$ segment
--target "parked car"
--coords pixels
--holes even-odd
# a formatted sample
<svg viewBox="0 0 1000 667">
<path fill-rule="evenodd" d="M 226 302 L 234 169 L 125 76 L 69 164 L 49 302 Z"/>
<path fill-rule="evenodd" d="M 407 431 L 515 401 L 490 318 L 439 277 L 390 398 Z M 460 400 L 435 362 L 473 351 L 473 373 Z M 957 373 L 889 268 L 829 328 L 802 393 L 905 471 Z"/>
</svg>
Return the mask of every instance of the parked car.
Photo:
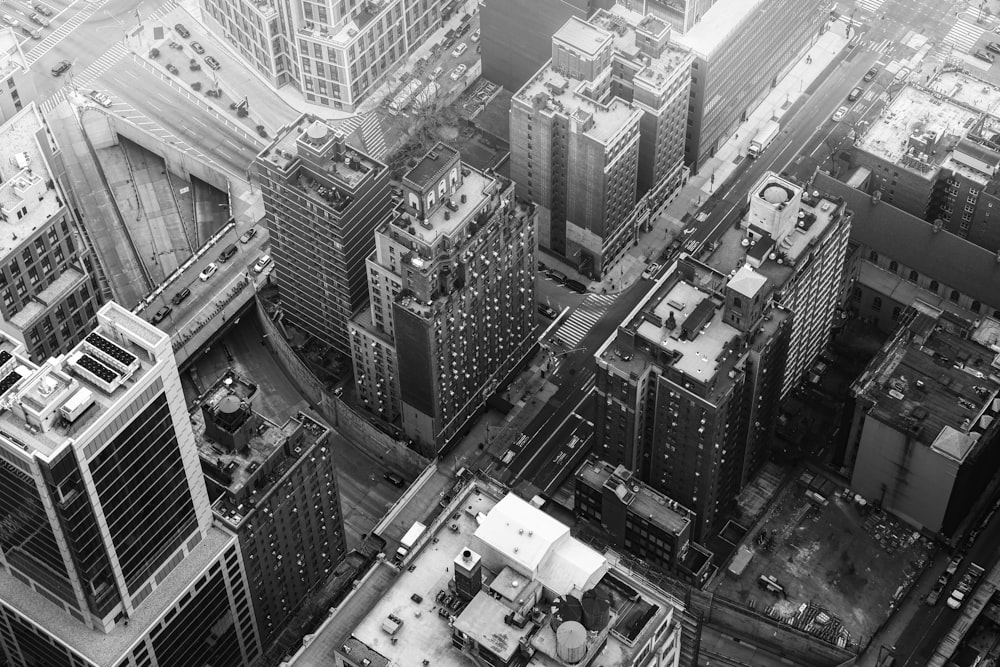
<svg viewBox="0 0 1000 667">
<path fill-rule="evenodd" d="M 845 117 L 849 110 L 847 106 L 842 106 L 833 114 L 832 119 L 834 122 L 838 122 Z"/>
<path fill-rule="evenodd" d="M 179 23 L 174 26 L 175 31 L 182 37 L 186 39 L 190 37 L 190 33 L 183 24 Z"/>
<path fill-rule="evenodd" d="M 974 54 L 975 57 L 991 64 L 995 62 L 995 55 L 986 51 L 981 50 L 977 50 Z"/>
<path fill-rule="evenodd" d="M 1000 54 L 1000 43 L 991 41 L 986 44 L 986 49 L 991 52 L 998 54 Z"/>
<path fill-rule="evenodd" d="M 642 278 L 647 280 L 654 279 L 660 267 L 657 263 L 650 263 L 645 269 L 642 274 Z"/>
<path fill-rule="evenodd" d="M 851 91 L 846 99 L 850 102 L 856 101 L 862 94 L 862 90 L 861 87 L 854 87 Z"/>
<path fill-rule="evenodd" d="M 221 252 L 218 258 L 219 262 L 224 263 L 230 259 L 236 254 L 237 250 L 237 246 L 234 244 L 228 244 Z"/>
<path fill-rule="evenodd" d="M 569 289 L 580 294 L 587 294 L 587 286 L 580 282 L 575 280 L 570 279 L 566 281 L 565 286 Z"/>
<path fill-rule="evenodd" d="M 925 601 L 927 605 L 934 606 L 939 599 L 948 582 L 949 576 L 946 574 L 942 574 L 926 597 Z"/>
<path fill-rule="evenodd" d="M 554 308 L 547 304 L 538 303 L 538 312 L 544 317 L 548 319 L 553 320 L 558 316 L 558 311 Z"/>
<path fill-rule="evenodd" d="M 262 273 L 271 262 L 272 261 L 269 255 L 265 254 L 260 257 L 254 265 L 253 269 L 255 273 Z"/>
<path fill-rule="evenodd" d="M 202 281 L 207 281 L 217 272 L 219 268 L 217 264 L 213 262 L 207 265 L 203 271 L 199 275 L 199 279 Z"/>
<path fill-rule="evenodd" d="M 164 306 L 157 310 L 155 314 L 150 318 L 151 323 L 156 324 L 162 321 L 172 312 L 172 308 L 169 306 Z"/>
<path fill-rule="evenodd" d="M 174 296 L 171 301 L 175 306 L 181 303 L 190 296 L 191 292 L 190 288 L 185 287 L 176 294 Z"/>
<path fill-rule="evenodd" d="M 452 57 L 458 58 L 462 56 L 468 48 L 468 46 L 466 43 L 460 43 L 452 52 Z"/>
<path fill-rule="evenodd" d="M 54 66 L 51 70 L 51 74 L 56 77 L 60 76 L 71 68 L 71 63 L 67 60 L 62 60 Z"/>
<path fill-rule="evenodd" d="M 221 66 L 219 62 L 212 56 L 208 56 L 204 58 L 206 63 L 212 70 L 219 70 Z"/>
<path fill-rule="evenodd" d="M 473 43 L 478 42 L 481 36 L 481 31 L 480 29 L 476 29 L 472 34 L 470 38 Z"/>
<path fill-rule="evenodd" d="M 190 46 L 195 53 L 200 54 L 204 54 L 205 50 L 203 46 L 197 41 L 190 42 Z"/>
<path fill-rule="evenodd" d="M 9 14 L 3 14 L 2 18 L 3 22 L 12 27 L 16 28 L 20 26 L 20 22 Z"/>
<path fill-rule="evenodd" d="M 458 80 L 465 72 L 467 68 L 466 64 L 461 64 L 453 70 L 450 76 L 452 80 Z"/>
<path fill-rule="evenodd" d="M 50 23 L 47 19 L 37 13 L 31 13 L 28 18 L 31 21 L 42 27 L 49 27 Z"/>
<path fill-rule="evenodd" d="M 406 483 L 404 478 L 398 474 L 390 471 L 383 474 L 383 478 L 398 488 L 402 488 Z"/>
<path fill-rule="evenodd" d="M 47 17 L 51 17 L 53 13 L 51 9 L 45 5 L 37 3 L 32 6 L 37 12 Z"/>
<path fill-rule="evenodd" d="M 873 67 L 864 75 L 863 79 L 865 82 L 869 82 L 873 80 L 877 75 L 879 70 L 875 67 Z"/>
<path fill-rule="evenodd" d="M 430 79 L 433 80 L 437 79 L 443 72 L 444 68 L 442 66 L 438 66 L 430 73 Z"/>
<path fill-rule="evenodd" d="M 258 231 L 256 227 L 252 227 L 247 230 L 240 236 L 239 241 L 244 244 L 248 243 L 252 239 L 257 235 Z"/>
</svg>

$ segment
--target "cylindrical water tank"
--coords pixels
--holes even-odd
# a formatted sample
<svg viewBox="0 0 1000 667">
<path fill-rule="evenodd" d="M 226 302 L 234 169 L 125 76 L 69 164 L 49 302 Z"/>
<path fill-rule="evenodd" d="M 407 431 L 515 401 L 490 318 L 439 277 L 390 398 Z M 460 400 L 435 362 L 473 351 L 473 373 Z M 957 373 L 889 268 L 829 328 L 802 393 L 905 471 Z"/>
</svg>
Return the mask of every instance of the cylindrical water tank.
<svg viewBox="0 0 1000 667">
<path fill-rule="evenodd" d="M 575 621 L 569 621 L 560 625 L 556 632 L 556 647 L 557 655 L 560 659 L 569 664 L 575 664 L 581 661 L 586 655 L 586 647 L 587 633 L 583 625 Z"/>
<path fill-rule="evenodd" d="M 584 593 L 582 599 L 582 618 L 583 624 L 587 630 L 594 631 L 598 631 L 607 626 L 610 621 L 610 605 L 606 598 L 598 595 L 596 591 L 591 590 Z"/>
</svg>

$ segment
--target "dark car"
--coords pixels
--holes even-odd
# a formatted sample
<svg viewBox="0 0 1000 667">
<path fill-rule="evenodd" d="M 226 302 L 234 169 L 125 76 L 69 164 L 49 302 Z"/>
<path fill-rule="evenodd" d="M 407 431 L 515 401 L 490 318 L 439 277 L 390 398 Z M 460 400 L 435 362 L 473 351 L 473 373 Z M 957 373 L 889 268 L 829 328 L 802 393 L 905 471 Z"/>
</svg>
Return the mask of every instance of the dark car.
<svg viewBox="0 0 1000 667">
<path fill-rule="evenodd" d="M 204 47 L 200 43 L 196 41 L 190 42 L 190 47 L 198 54 L 203 54 L 205 51 Z"/>
<path fill-rule="evenodd" d="M 1000 54 L 1000 43 L 990 41 L 992 42 L 987 43 L 986 48 L 989 51 L 995 53 Z"/>
<path fill-rule="evenodd" d="M 206 64 L 213 70 L 219 70 L 221 66 L 219 62 L 215 58 L 211 56 L 207 56 L 205 59 Z"/>
<path fill-rule="evenodd" d="M 38 3 L 33 5 L 33 9 L 44 16 L 49 17 L 53 14 L 52 10 L 45 5 Z"/>
<path fill-rule="evenodd" d="M 877 76 L 878 70 L 877 68 L 873 67 L 864 75 L 863 80 L 867 82 L 871 81 Z"/>
<path fill-rule="evenodd" d="M 190 296 L 191 292 L 190 288 L 184 288 L 176 294 L 174 296 L 172 299 L 172 303 L 175 305 L 181 304 L 184 300 Z"/>
<path fill-rule="evenodd" d="M 219 261 L 224 263 L 230 259 L 236 254 L 237 250 L 237 246 L 234 244 L 230 244 L 220 253 L 219 257 Z"/>
<path fill-rule="evenodd" d="M 54 66 L 51 70 L 51 74 L 56 77 L 61 75 L 72 67 L 70 62 L 66 60 L 62 60 Z"/>
<path fill-rule="evenodd" d="M 392 484 L 398 488 L 402 488 L 406 483 L 403 477 L 396 473 L 392 472 L 386 472 L 383 476 L 384 479 Z"/>
<path fill-rule="evenodd" d="M 564 273 L 555 269 L 547 269 L 544 274 L 554 281 L 560 284 L 565 284 L 567 277 Z"/>
<path fill-rule="evenodd" d="M 178 23 L 174 27 L 175 31 L 182 37 L 186 39 L 186 38 L 190 37 L 190 33 L 183 24 Z"/>
<path fill-rule="evenodd" d="M 586 294 L 588 290 L 586 285 L 578 281 L 570 279 L 565 282 L 565 286 L 569 289 L 580 294 Z"/>
<path fill-rule="evenodd" d="M 538 303 L 538 312 L 544 317 L 548 319 L 553 320 L 558 316 L 558 311 L 554 308 L 549 305 Z"/>
<path fill-rule="evenodd" d="M 991 53 L 981 50 L 977 50 L 974 54 L 975 57 L 986 62 L 991 63 L 995 62 L 995 56 Z"/>
<path fill-rule="evenodd" d="M 452 496 L 448 494 L 445 494 L 439 503 L 439 507 L 446 508 L 452 500 Z"/>
<path fill-rule="evenodd" d="M 851 102 L 855 101 L 861 96 L 863 91 L 860 87 L 855 87 L 849 94 L 847 98 L 848 101 Z"/>
<path fill-rule="evenodd" d="M 153 315 L 151 319 L 151 323 L 156 324 L 163 320 L 172 312 L 172 308 L 169 306 L 163 306 Z"/>
</svg>

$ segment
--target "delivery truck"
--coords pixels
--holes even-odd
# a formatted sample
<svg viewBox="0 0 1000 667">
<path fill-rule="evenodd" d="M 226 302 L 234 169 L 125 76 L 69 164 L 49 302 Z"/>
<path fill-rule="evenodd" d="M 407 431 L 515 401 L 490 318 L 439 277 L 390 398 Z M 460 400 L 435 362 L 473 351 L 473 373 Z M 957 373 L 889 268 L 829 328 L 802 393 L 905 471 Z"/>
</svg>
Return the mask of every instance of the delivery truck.
<svg viewBox="0 0 1000 667">
<path fill-rule="evenodd" d="M 396 552 L 395 559 L 396 563 L 401 563 L 411 550 L 426 530 L 426 526 L 422 523 L 418 521 L 413 524 L 404 535 L 400 542 L 400 545 Z"/>
<path fill-rule="evenodd" d="M 748 149 L 748 158 L 758 158 L 778 135 L 780 131 L 780 127 L 778 123 L 774 121 L 768 121 L 757 133 L 750 143 Z"/>
</svg>

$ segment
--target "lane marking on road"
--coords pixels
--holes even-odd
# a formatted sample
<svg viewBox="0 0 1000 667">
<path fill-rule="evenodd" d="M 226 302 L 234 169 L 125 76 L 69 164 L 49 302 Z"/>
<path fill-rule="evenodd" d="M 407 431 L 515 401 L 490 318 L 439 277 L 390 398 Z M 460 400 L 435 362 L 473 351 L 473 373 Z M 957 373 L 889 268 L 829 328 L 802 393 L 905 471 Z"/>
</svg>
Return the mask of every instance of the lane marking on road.
<svg viewBox="0 0 1000 667">
<path fill-rule="evenodd" d="M 590 389 L 585 391 L 580 400 L 560 423 L 556 427 L 550 435 L 536 450 L 518 473 L 513 476 L 515 479 L 520 477 L 531 466 L 535 460 L 545 449 L 547 444 L 572 416 L 576 416 L 575 413 L 584 402 L 590 398 L 590 394 L 594 391 L 592 386 Z M 554 410 L 553 413 L 539 428 L 536 432 L 536 434 L 544 428 L 555 415 Z"/>
</svg>

